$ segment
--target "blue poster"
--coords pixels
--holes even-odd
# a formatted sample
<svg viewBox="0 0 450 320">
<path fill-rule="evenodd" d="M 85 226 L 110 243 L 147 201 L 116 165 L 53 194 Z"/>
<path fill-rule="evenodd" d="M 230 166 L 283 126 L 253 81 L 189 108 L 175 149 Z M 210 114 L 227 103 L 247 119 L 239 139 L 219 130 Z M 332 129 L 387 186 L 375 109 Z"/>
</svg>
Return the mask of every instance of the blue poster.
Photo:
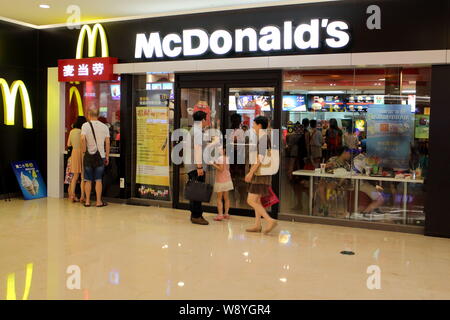
<svg viewBox="0 0 450 320">
<path fill-rule="evenodd" d="M 35 161 L 31 160 L 32 161 L 24 161 L 12 162 L 11 165 L 22 192 L 25 200 L 29 200 L 47 197 L 47 193 L 46 186 L 43 179 L 39 169 Z"/>
<path fill-rule="evenodd" d="M 370 105 L 368 109 L 367 118 L 367 124 L 368 128 L 367 135 L 367 156 L 376 158 L 380 161 L 380 165 L 384 168 L 401 169 L 409 169 L 410 148 L 411 140 L 414 133 L 414 119 L 411 113 L 411 107 L 408 105 L 387 105 Z"/>
</svg>

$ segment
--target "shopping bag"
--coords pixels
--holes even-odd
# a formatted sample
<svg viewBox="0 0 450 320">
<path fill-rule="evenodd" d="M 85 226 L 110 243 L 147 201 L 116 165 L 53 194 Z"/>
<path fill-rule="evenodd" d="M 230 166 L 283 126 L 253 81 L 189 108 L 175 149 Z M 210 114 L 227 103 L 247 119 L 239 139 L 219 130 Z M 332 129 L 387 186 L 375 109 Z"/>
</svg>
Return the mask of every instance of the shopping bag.
<svg viewBox="0 0 450 320">
<path fill-rule="evenodd" d="M 69 158 L 67 162 L 67 164 L 66 168 L 64 184 L 70 184 L 73 178 L 73 173 L 70 172 L 71 168 L 71 158 Z"/>
<path fill-rule="evenodd" d="M 211 198 L 213 191 L 213 187 L 209 184 L 202 182 L 194 180 L 189 180 L 186 185 L 184 193 L 185 199 L 191 201 L 205 202 L 209 202 Z"/>
<path fill-rule="evenodd" d="M 262 204 L 264 208 L 270 207 L 278 203 L 279 203 L 279 199 L 274 192 L 270 186 L 269 189 L 269 194 L 263 197 L 261 197 L 261 204 Z"/>
</svg>

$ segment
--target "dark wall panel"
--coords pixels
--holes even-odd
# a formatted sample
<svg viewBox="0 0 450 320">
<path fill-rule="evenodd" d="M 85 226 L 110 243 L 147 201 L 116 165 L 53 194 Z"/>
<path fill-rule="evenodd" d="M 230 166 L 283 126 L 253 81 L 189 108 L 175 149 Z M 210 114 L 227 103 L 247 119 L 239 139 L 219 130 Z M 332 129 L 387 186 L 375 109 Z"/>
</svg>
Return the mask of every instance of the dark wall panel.
<svg viewBox="0 0 450 320">
<path fill-rule="evenodd" d="M 447 200 L 450 193 L 450 172 L 449 168 L 450 162 L 450 128 L 449 124 L 450 112 L 449 98 L 448 94 L 450 87 L 450 65 L 443 66 L 433 66 L 432 73 L 432 80 L 431 99 L 432 109 L 430 117 L 430 158 L 428 178 L 426 182 L 427 193 L 426 208 L 425 234 L 432 236 L 450 237 L 450 217 L 449 206 Z"/>
<path fill-rule="evenodd" d="M 46 169 L 46 146 L 45 142 L 46 122 L 46 109 L 40 105 L 39 100 L 43 91 L 39 87 L 39 83 L 42 83 L 38 70 L 38 31 L 33 29 L 5 22 L 0 22 L 0 78 L 4 78 L 10 86 L 14 80 L 21 80 L 25 83 L 30 99 L 33 117 L 33 129 L 23 129 L 22 108 L 19 96 L 17 97 L 15 113 L 15 126 L 8 126 L 4 124 L 4 118 L 3 97 L 0 98 L 0 136 L 2 147 L 0 154 L 0 195 L 7 192 L 14 193 L 20 191 L 10 166 L 10 161 L 25 160 L 37 160 L 40 167 L 45 175 Z"/>
</svg>

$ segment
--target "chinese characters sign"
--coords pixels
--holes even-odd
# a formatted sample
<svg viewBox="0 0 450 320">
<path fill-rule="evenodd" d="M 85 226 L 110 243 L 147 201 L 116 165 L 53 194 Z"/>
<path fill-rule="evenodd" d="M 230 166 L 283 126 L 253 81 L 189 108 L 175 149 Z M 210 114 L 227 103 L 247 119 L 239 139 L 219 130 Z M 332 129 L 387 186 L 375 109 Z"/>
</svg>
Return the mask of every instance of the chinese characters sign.
<svg viewBox="0 0 450 320">
<path fill-rule="evenodd" d="M 28 200 L 42 198 L 47 196 L 46 186 L 36 162 L 32 160 L 33 161 L 24 161 L 12 162 L 11 165 L 22 192 L 25 200 Z"/>
<path fill-rule="evenodd" d="M 117 76 L 113 72 L 113 65 L 118 62 L 118 58 L 105 57 L 100 58 L 71 59 L 58 60 L 58 78 L 60 82 L 83 81 L 104 81 L 117 80 Z"/>
</svg>

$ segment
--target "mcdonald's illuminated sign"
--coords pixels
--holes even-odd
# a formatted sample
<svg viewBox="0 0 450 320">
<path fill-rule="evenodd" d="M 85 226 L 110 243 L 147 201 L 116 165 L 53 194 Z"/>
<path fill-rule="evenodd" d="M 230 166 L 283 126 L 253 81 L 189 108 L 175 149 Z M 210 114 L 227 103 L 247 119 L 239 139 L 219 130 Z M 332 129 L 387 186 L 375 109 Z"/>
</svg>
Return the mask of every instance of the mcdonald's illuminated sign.
<svg viewBox="0 0 450 320">
<path fill-rule="evenodd" d="M 23 81 L 19 80 L 14 81 L 10 87 L 4 78 L 0 78 L 0 85 L 2 93 L 3 98 L 4 112 L 4 125 L 15 125 L 15 115 L 16 101 L 17 95 L 19 92 L 21 99 L 23 118 L 23 127 L 27 129 L 33 129 L 33 124 L 32 113 L 30 101 L 27 89 Z"/>
<path fill-rule="evenodd" d="M 104 28 L 99 24 L 95 24 L 92 28 L 88 25 L 84 25 L 80 31 L 77 46 L 75 59 L 58 60 L 59 75 L 58 77 L 60 82 L 73 82 L 77 83 L 80 81 L 104 81 L 117 80 L 118 76 L 113 74 L 113 67 L 118 61 L 118 59 L 109 57 L 109 53 L 108 44 Z M 101 57 L 95 57 L 96 55 L 97 39 L 100 38 L 101 48 Z M 84 45 L 86 38 L 88 43 L 88 58 L 83 58 Z"/>
<path fill-rule="evenodd" d="M 92 30 L 89 25 L 85 25 L 81 28 L 78 40 L 76 52 L 76 59 L 83 59 L 83 51 L 85 39 L 87 34 L 88 42 L 88 57 L 91 58 L 96 56 L 96 49 L 97 39 L 100 35 L 101 47 L 101 57 L 109 57 L 109 53 L 108 44 L 105 31 L 103 27 L 99 24 L 95 24 Z"/>
<path fill-rule="evenodd" d="M 78 116 L 84 116 L 83 106 L 82 101 L 81 95 L 77 87 L 73 86 L 70 88 L 69 95 L 69 103 L 70 105 L 74 96 L 77 103 L 78 111 Z"/>
</svg>

